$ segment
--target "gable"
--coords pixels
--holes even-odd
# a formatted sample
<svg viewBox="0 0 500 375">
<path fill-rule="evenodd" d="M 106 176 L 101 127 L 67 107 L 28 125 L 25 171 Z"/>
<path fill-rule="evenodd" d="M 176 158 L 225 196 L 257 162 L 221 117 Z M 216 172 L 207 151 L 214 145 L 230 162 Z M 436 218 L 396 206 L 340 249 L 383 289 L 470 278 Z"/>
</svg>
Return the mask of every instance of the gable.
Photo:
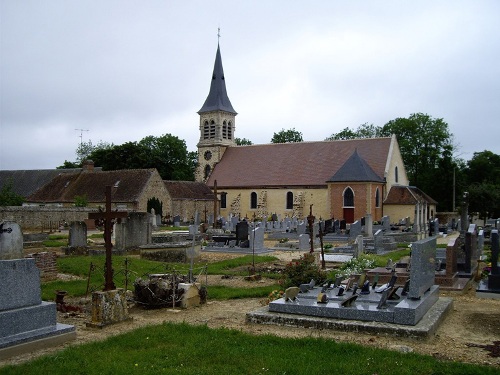
<svg viewBox="0 0 500 375">
<path fill-rule="evenodd" d="M 207 182 L 208 186 L 213 187 L 215 179 L 219 188 L 304 186 L 315 187 L 326 187 L 326 183 L 345 163 L 357 148 L 360 157 L 364 159 L 376 175 L 383 177 L 389 153 L 391 138 L 371 138 L 369 139 L 360 139 L 336 141 L 306 142 L 228 147 L 221 160 L 215 167 Z"/>
</svg>

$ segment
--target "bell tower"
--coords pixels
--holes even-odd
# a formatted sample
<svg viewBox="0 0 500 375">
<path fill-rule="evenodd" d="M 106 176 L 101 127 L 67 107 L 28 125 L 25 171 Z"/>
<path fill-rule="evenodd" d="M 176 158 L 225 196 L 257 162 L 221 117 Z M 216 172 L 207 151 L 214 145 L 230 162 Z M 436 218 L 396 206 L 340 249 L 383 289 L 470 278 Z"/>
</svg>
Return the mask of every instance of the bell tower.
<svg viewBox="0 0 500 375">
<path fill-rule="evenodd" d="M 198 149 L 198 165 L 195 178 L 197 182 L 206 182 L 216 164 L 219 162 L 227 147 L 236 145 L 234 138 L 236 112 L 233 108 L 227 94 L 219 44 L 218 45 L 209 93 L 202 107 L 198 112 L 200 119 L 199 127 L 200 135 L 199 141 L 197 145 Z"/>
</svg>

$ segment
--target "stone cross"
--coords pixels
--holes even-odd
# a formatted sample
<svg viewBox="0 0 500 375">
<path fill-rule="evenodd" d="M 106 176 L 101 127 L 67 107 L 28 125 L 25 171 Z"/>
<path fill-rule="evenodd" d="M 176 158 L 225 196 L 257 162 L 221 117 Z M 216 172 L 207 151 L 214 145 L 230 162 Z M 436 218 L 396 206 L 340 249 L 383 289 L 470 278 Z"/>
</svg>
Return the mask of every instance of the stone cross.
<svg viewBox="0 0 500 375">
<path fill-rule="evenodd" d="M 315 216 L 313 216 L 312 208 L 313 204 L 311 204 L 310 207 L 310 213 L 308 217 L 307 218 L 308 225 L 309 227 L 310 247 L 310 253 L 313 253 L 314 251 L 314 231 L 313 226 L 315 218 Z"/>
<path fill-rule="evenodd" d="M 106 210 L 103 212 L 101 211 L 97 213 L 89 213 L 89 219 L 93 219 L 97 221 L 104 221 L 104 233 L 106 254 L 105 271 L 105 282 L 104 291 L 116 289 L 113 280 L 113 273 L 111 256 L 112 254 L 112 244 L 111 240 L 112 228 L 114 223 L 114 219 L 119 219 L 127 217 L 129 213 L 125 212 L 111 211 L 111 185 L 106 186 Z"/>
</svg>

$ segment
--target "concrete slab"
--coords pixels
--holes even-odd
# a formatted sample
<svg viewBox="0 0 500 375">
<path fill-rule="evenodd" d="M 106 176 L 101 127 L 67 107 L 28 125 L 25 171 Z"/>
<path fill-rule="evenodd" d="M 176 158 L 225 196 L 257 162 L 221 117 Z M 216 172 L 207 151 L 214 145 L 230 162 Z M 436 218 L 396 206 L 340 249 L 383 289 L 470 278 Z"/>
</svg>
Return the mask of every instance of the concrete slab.
<svg viewBox="0 0 500 375">
<path fill-rule="evenodd" d="M 407 325 L 383 322 L 377 322 L 350 320 L 310 316 L 290 314 L 277 312 L 270 312 L 268 306 L 263 307 L 257 310 L 247 313 L 246 318 L 247 323 L 260 324 L 270 324 L 308 328 L 341 330 L 346 331 L 364 332 L 372 334 L 403 337 L 415 339 L 426 339 L 435 334 L 439 326 L 445 318 L 448 312 L 452 310 L 453 304 L 453 298 L 440 297 L 416 325 Z"/>
</svg>

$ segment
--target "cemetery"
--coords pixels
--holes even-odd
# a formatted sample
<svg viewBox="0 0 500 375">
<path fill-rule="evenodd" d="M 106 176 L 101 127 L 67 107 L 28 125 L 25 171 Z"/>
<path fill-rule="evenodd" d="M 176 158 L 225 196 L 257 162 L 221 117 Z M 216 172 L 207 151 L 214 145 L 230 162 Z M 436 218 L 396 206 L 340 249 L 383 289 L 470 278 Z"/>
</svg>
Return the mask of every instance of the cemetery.
<svg viewBox="0 0 500 375">
<path fill-rule="evenodd" d="M 480 351 L 482 345 L 490 348 L 490 354 L 499 349 L 493 344 L 488 346 L 478 334 L 457 338 L 457 305 L 466 302 L 466 312 L 472 316 L 485 305 L 491 317 L 498 316 L 500 303 L 497 279 L 498 269 L 491 266 L 491 272 L 478 280 L 485 245 L 490 249 L 492 262 L 498 255 L 498 231 L 493 228 L 489 239 L 484 239 L 482 231 L 471 224 L 463 234 L 452 230 L 447 235 L 425 236 L 420 240 L 407 243 L 406 248 L 388 246 L 376 238 L 404 231 L 397 225 L 371 223 L 371 237 L 367 231 L 367 218 L 340 230 L 341 223 L 307 222 L 293 219 L 275 223 L 230 219 L 221 221 L 222 228 L 206 229 L 200 222 L 166 231 L 153 229 L 148 215 L 134 216 L 129 223 L 129 213 L 111 212 L 113 229 L 111 239 L 114 245 L 111 254 L 116 281 L 99 275 L 105 273 L 108 254 L 106 246 L 107 236 L 90 234 L 83 222 L 71 223 L 68 227 L 65 246 L 54 252 L 23 245 L 23 236 L 18 236 L 17 244 L 2 242 L 3 259 L 22 258 L 33 268 L 38 257 L 38 275 L 42 275 L 45 267 L 50 276 L 41 281 L 42 296 L 48 294 L 45 285 L 54 281 L 54 258 L 59 266 L 80 258 L 91 264 L 105 261 L 104 267 L 94 270 L 88 280 L 81 276 L 83 286 L 89 280 L 92 291 L 84 294 L 52 288 L 52 296 L 46 300 L 57 301 L 57 322 L 54 321 L 56 302 L 42 302 L 42 306 L 51 306 L 52 314 L 48 322 L 34 320 L 31 324 L 49 325 L 51 334 L 62 338 L 54 341 L 55 348 L 64 340 L 79 340 L 79 335 L 85 336 L 85 330 L 98 330 L 103 337 L 117 330 L 132 329 L 150 319 L 150 323 L 165 321 L 206 320 L 251 332 L 283 332 L 313 328 L 348 341 L 367 343 L 375 336 L 379 345 L 401 340 L 400 346 L 430 350 L 439 335 L 450 335 L 464 343 L 458 353 L 471 352 L 468 361 L 475 363 L 477 358 L 489 358 L 488 363 L 500 365 L 497 360 Z M 300 262 L 302 255 L 310 253 L 312 242 L 314 264 L 322 276 L 302 284 L 286 288 L 280 283 L 289 263 Z M 374 256 L 379 265 L 334 277 L 336 269 L 357 259 Z M 256 292 L 255 296 L 269 294 L 267 301 L 262 297 L 239 300 L 217 300 L 220 288 L 237 292 L 265 288 L 267 292 Z M 30 354 L 18 353 L 18 344 L 15 351 L 0 350 L 6 361 L 10 358 L 29 358 Z M 123 273 L 121 263 L 147 262 L 148 266 L 139 272 L 129 265 Z M 500 326 L 497 319 L 488 325 L 492 337 L 499 334 Z M 33 309 L 39 302 L 38 291 L 26 303 Z M 251 281 L 245 276 L 252 272 L 262 275 L 261 281 Z M 89 215 L 98 220 L 107 220 L 106 212 Z M 4 323 L 10 315 L 8 306 L 0 312 Z M 217 269 L 217 262 L 231 263 L 233 267 Z M 10 330 L 3 326 L 1 336 L 11 337 Z M 13 228 L 15 223 L 4 222 L 2 228 Z M 145 255 L 155 251 L 171 255 Z M 3 347 L 13 346 L 3 338 Z M 94 280 L 98 277 L 102 279 L 100 287 Z M 30 282 L 36 288 L 36 280 Z"/>
</svg>

